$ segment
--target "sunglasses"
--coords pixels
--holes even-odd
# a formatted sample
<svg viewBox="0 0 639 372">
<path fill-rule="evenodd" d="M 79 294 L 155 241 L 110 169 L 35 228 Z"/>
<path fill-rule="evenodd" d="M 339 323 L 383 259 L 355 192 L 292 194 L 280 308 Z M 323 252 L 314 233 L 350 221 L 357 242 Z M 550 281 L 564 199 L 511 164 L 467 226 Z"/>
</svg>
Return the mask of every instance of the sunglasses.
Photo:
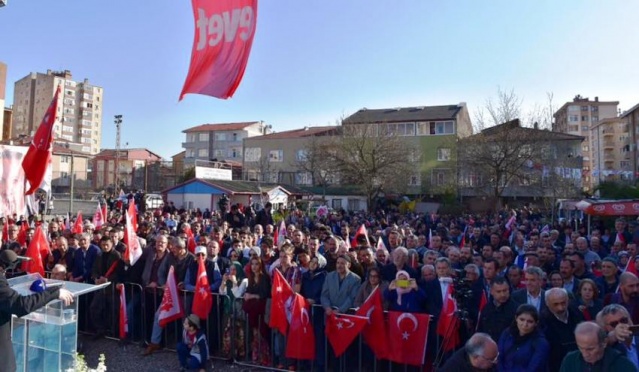
<svg viewBox="0 0 639 372">
<path fill-rule="evenodd" d="M 609 325 L 610 327 L 615 328 L 619 324 L 627 324 L 629 323 L 629 319 L 627 317 L 623 317 L 618 320 L 610 322 Z"/>
</svg>

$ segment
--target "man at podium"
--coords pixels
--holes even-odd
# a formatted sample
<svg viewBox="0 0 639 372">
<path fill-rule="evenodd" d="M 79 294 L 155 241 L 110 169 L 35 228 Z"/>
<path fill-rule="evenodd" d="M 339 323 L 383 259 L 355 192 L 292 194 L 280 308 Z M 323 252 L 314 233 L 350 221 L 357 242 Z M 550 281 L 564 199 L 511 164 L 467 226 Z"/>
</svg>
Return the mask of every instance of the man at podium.
<svg viewBox="0 0 639 372">
<path fill-rule="evenodd" d="M 22 296 L 10 287 L 5 276 L 5 271 L 14 269 L 19 262 L 29 259 L 19 256 L 14 252 L 10 250 L 2 250 L 0 253 L 0 362 L 0 372 L 13 372 L 17 369 L 11 339 L 11 317 L 14 315 L 21 317 L 30 313 L 44 306 L 51 301 L 58 299 L 62 301 L 67 305 L 73 302 L 73 294 L 64 288 L 57 287 L 48 289 L 26 296 Z"/>
</svg>

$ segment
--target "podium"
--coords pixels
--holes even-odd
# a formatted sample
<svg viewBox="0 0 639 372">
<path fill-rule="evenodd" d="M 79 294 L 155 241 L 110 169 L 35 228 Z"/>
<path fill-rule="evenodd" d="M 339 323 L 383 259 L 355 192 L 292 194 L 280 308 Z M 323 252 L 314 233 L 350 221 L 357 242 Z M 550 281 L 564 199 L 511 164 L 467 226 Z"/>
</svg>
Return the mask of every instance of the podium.
<svg viewBox="0 0 639 372">
<path fill-rule="evenodd" d="M 44 279 L 48 286 L 60 285 L 74 294 L 74 302 L 67 307 L 61 300 L 56 300 L 35 311 L 20 318 L 13 316 L 11 332 L 13 347 L 16 359 L 17 372 L 64 371 L 73 368 L 77 349 L 78 317 L 78 300 L 79 296 L 104 288 L 111 283 L 96 285 L 49 279 Z M 10 287 L 22 295 L 28 295 L 34 293 L 29 290 L 32 281 L 42 278 L 38 273 L 14 278 L 8 280 Z"/>
</svg>

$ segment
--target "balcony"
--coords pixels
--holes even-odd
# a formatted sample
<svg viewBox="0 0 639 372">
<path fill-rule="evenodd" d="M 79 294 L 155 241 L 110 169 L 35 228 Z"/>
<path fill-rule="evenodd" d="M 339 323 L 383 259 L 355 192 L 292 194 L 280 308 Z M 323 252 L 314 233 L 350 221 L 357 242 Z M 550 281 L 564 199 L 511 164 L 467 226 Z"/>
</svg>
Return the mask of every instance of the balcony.
<svg viewBox="0 0 639 372">
<path fill-rule="evenodd" d="M 604 149 L 609 149 L 614 150 L 615 147 L 615 143 L 612 141 L 607 141 L 609 140 L 605 141 L 604 142 Z"/>
<path fill-rule="evenodd" d="M 615 155 L 611 153 L 605 153 L 603 156 L 603 157 L 606 162 L 610 161 L 614 161 L 615 159 Z"/>
<path fill-rule="evenodd" d="M 196 143 L 194 142 L 182 142 L 182 148 L 187 149 L 191 149 L 196 147 Z"/>
</svg>

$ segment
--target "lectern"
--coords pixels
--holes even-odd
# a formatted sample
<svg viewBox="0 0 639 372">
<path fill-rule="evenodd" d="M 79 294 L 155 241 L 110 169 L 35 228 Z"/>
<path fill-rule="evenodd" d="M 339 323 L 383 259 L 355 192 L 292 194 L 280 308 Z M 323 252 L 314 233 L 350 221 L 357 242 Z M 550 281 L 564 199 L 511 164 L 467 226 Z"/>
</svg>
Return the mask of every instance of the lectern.
<svg viewBox="0 0 639 372">
<path fill-rule="evenodd" d="M 19 318 L 14 316 L 12 320 L 12 342 L 16 358 L 17 372 L 64 371 L 73 368 L 77 343 L 78 326 L 77 325 L 79 296 L 104 288 L 111 283 L 106 283 L 99 285 L 44 279 L 48 287 L 59 285 L 73 293 L 75 299 L 73 303 L 66 307 L 60 299 L 53 301 L 36 311 Z M 33 281 L 42 277 L 36 273 L 9 279 L 9 286 L 22 295 L 28 295 L 32 293 L 29 288 Z"/>
</svg>

